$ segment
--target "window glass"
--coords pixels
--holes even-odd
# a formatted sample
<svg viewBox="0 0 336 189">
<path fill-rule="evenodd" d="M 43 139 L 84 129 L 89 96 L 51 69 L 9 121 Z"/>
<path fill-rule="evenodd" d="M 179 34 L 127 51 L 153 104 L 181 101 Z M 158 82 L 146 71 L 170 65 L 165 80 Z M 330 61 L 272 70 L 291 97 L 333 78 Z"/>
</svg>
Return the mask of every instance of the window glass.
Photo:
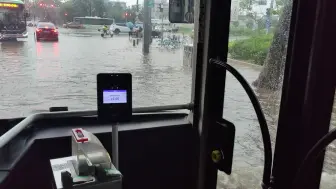
<svg viewBox="0 0 336 189">
<path fill-rule="evenodd" d="M 47 5 L 32 7 L 26 7 L 31 14 L 31 22 L 36 24 L 40 21 L 53 22 L 58 28 L 58 41 L 36 41 L 34 35 L 35 27 L 24 27 L 23 32 L 28 31 L 28 38 L 20 38 L 13 42 L 0 42 L 0 85 L 1 91 L 0 119 L 16 117 L 27 116 L 32 113 L 49 111 L 49 107 L 56 106 L 67 106 L 70 111 L 97 110 L 96 87 L 96 77 L 97 73 L 116 72 L 130 72 L 133 77 L 133 106 L 136 107 L 184 104 L 190 102 L 192 72 L 190 63 L 183 64 L 185 47 L 191 39 L 193 24 L 179 24 L 179 30 L 173 30 L 167 27 L 153 30 L 151 42 L 147 52 L 143 52 L 144 40 L 141 36 L 146 32 L 142 29 L 138 43 L 133 43 L 126 30 L 120 30 L 120 34 L 101 38 L 100 25 L 105 24 L 109 25 L 114 21 L 124 26 L 131 21 L 134 25 L 138 23 L 144 23 L 144 10 L 143 1 L 135 1 L 117 2 L 101 0 L 88 1 L 80 0 L 69 0 L 59 2 L 59 6 L 53 8 Z M 168 21 L 168 0 L 164 0 L 159 2 L 155 1 L 154 7 L 158 7 L 158 3 L 164 3 L 163 12 L 153 9 L 154 13 L 148 21 L 152 19 Z M 81 23 L 83 27 L 64 24 L 70 22 Z M 48 4 L 47 0 L 44 4 Z"/>
<path fill-rule="evenodd" d="M 258 1 L 250 0 L 232 0 L 231 7 L 231 18 L 229 40 L 228 59 L 228 63 L 238 70 L 247 80 L 253 88 L 260 102 L 267 120 L 271 136 L 273 151 L 277 126 L 282 84 L 288 39 L 289 27 L 291 17 L 292 7 L 291 1 L 273 0 Z M 228 176 L 221 172 L 218 173 L 218 188 L 260 188 L 260 184 L 262 179 L 264 158 L 264 152 L 262 139 L 259 124 L 253 107 L 246 93 L 237 80 L 228 72 L 226 82 L 223 117 L 228 120 L 236 123 L 236 139 L 232 175 Z"/>
</svg>

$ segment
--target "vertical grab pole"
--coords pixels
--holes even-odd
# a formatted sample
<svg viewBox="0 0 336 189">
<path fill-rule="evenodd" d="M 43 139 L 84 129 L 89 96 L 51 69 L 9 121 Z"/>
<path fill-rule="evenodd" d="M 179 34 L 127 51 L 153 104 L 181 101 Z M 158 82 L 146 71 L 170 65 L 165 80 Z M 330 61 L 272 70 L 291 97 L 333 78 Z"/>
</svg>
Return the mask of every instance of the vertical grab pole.
<svg viewBox="0 0 336 189">
<path fill-rule="evenodd" d="M 113 163 L 118 170 L 119 170 L 119 162 L 118 145 L 118 124 L 114 124 L 116 125 L 112 125 L 112 159 Z"/>
</svg>

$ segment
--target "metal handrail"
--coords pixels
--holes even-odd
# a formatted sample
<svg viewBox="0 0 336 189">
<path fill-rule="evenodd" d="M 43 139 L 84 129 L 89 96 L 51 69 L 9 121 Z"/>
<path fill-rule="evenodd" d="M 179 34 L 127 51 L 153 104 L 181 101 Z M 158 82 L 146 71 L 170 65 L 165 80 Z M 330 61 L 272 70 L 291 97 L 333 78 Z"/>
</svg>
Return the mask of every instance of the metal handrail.
<svg viewBox="0 0 336 189">
<path fill-rule="evenodd" d="M 0 149 L 3 147 L 21 132 L 25 129 L 29 127 L 34 122 L 38 120 L 44 119 L 57 118 L 76 117 L 91 116 L 97 115 L 97 111 L 93 110 L 88 110 L 90 111 L 75 111 L 57 112 L 39 113 L 33 114 L 27 117 L 4 134 L 0 137 Z M 173 110 L 177 110 L 186 109 L 191 110 L 192 108 L 192 104 L 188 103 L 190 104 L 173 105 L 163 106 L 143 107 L 133 108 L 132 112 L 135 113 L 144 113 L 157 112 Z"/>
<path fill-rule="evenodd" d="M 303 161 L 296 174 L 296 176 L 294 180 L 293 188 L 299 188 L 300 183 L 304 182 L 303 179 L 306 179 L 308 173 L 310 173 L 313 166 L 317 159 L 321 154 L 321 153 L 325 151 L 329 144 L 330 145 L 335 139 L 336 141 L 336 128 L 335 128 L 325 135 L 310 149 L 308 153 L 305 157 Z"/>
</svg>

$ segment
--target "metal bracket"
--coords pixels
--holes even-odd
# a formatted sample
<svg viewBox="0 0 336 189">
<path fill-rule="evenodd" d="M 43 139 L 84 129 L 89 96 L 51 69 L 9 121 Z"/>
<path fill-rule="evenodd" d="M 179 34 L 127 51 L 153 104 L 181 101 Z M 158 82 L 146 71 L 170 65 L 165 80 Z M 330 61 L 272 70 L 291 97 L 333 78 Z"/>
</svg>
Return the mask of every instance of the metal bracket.
<svg viewBox="0 0 336 189">
<path fill-rule="evenodd" d="M 233 154 L 234 146 L 235 132 L 235 128 L 234 124 L 224 119 L 220 119 L 222 120 L 217 121 L 214 126 L 214 135 L 213 133 L 214 139 L 214 143 L 211 155 L 212 160 L 216 166 L 217 169 L 224 172 L 229 175 L 231 174 L 232 168 Z"/>
</svg>

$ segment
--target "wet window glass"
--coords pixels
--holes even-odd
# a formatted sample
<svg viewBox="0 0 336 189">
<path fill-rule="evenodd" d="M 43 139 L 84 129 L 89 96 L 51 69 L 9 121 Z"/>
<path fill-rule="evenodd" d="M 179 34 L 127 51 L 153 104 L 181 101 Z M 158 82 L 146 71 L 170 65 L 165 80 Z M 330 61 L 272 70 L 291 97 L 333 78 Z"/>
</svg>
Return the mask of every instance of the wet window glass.
<svg viewBox="0 0 336 189">
<path fill-rule="evenodd" d="M 260 102 L 267 121 L 271 136 L 273 151 L 277 127 L 279 109 L 288 39 L 289 27 L 292 9 L 292 1 L 282 0 L 265 0 L 261 1 L 251 0 L 232 0 L 231 7 L 231 18 L 228 51 L 228 63 L 238 70 L 252 86 Z M 264 152 L 262 139 L 259 124 L 253 107 L 246 93 L 239 83 L 232 75 L 228 73 L 226 82 L 223 117 L 236 124 L 236 137 L 234 154 L 232 175 L 228 176 L 219 171 L 217 183 L 218 188 L 260 188 L 262 178 L 264 158 Z"/>
<path fill-rule="evenodd" d="M 110 25 L 113 21 L 124 26 L 141 25 L 147 22 L 168 22 L 168 0 L 156 0 L 148 13 L 152 16 L 146 20 L 143 1 L 131 0 L 124 0 L 125 4 L 102 0 L 83 1 L 79 0 L 68 0 L 66 1 L 44 1 L 42 6 L 30 6 L 32 1 L 28 1 L 25 8 L 30 13 L 30 17 L 26 18 L 27 25 L 19 32 L 14 22 L 10 21 L 11 26 L 7 26 L 9 32 L 17 32 L 15 38 L 5 35 L 6 41 L 0 42 L 0 81 L 1 93 L 0 118 L 7 118 L 27 116 L 33 113 L 49 111 L 49 107 L 68 107 L 70 111 L 97 110 L 96 87 L 96 74 L 101 73 L 106 73 L 130 72 L 133 77 L 133 107 L 141 107 L 184 104 L 190 102 L 192 73 L 191 64 L 183 58 L 185 46 L 191 44 L 194 24 L 177 24 L 174 29 L 168 26 L 157 28 L 150 27 L 151 31 L 145 29 L 137 30 L 138 36 L 130 36 L 126 27 L 103 35 L 101 29 L 104 24 Z M 40 22 L 51 22 L 58 28 L 56 32 L 41 31 L 37 30 L 36 26 Z M 151 37 L 145 42 L 149 44 L 148 51 L 144 49 L 144 36 L 147 31 Z M 163 12 L 157 8 L 159 3 L 164 3 Z M 191 51 L 187 51 L 188 56 L 191 57 Z M 0 13 L 0 19 L 6 16 Z M 59 2 L 54 6 L 50 6 L 55 2 Z M 95 17 L 89 20 L 88 17 Z"/>
<path fill-rule="evenodd" d="M 82 24 L 93 25 L 102 25 L 103 24 L 101 20 L 99 19 L 84 19 L 86 18 L 83 19 L 84 23 Z"/>
</svg>

